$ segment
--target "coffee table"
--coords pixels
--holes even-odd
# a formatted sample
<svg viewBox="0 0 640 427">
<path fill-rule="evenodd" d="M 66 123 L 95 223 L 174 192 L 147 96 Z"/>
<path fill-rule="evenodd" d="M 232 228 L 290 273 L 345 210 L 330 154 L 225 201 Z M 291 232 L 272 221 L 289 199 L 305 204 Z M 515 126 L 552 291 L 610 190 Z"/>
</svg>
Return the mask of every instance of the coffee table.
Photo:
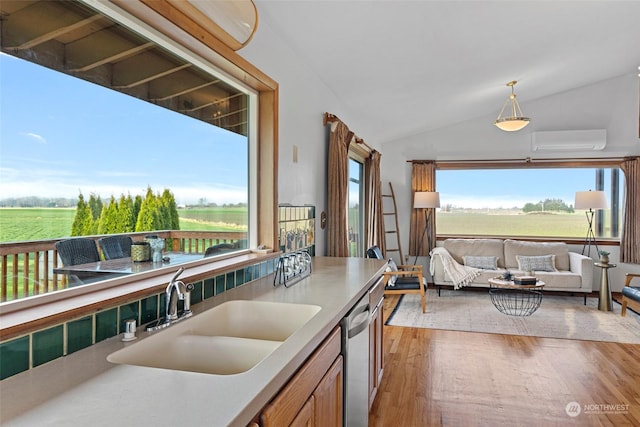
<svg viewBox="0 0 640 427">
<path fill-rule="evenodd" d="M 512 281 L 499 278 L 492 278 L 488 280 L 490 289 L 489 292 L 492 302 L 499 311 L 505 314 L 515 316 L 529 316 L 535 312 L 540 306 L 542 299 L 544 282 L 538 281 L 532 285 L 520 285 L 516 284 Z"/>
</svg>

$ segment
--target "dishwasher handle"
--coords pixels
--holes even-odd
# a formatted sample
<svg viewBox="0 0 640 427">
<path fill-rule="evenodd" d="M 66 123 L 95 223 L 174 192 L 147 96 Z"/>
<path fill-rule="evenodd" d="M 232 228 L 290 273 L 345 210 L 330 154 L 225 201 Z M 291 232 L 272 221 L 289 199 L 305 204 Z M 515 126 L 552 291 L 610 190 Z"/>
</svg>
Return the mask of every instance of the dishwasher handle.
<svg viewBox="0 0 640 427">
<path fill-rule="evenodd" d="M 349 328 L 346 336 L 350 339 L 354 337 L 362 332 L 367 329 L 369 324 L 370 318 L 370 308 L 369 303 L 358 308 L 355 312 L 350 315 L 351 320 L 349 323 Z"/>
</svg>

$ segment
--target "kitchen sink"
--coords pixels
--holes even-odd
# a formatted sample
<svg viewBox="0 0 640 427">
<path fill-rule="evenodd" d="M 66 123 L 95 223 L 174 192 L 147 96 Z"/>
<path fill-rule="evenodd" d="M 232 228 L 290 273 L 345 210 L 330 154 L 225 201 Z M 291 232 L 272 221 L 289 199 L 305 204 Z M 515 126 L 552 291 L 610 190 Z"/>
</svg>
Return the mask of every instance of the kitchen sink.
<svg viewBox="0 0 640 427">
<path fill-rule="evenodd" d="M 317 305 L 283 303 L 247 300 L 229 301 L 174 325 L 152 336 L 109 355 L 106 359 L 113 363 L 223 375 L 238 374 L 249 370 L 266 358 L 283 342 L 321 310 Z"/>
</svg>

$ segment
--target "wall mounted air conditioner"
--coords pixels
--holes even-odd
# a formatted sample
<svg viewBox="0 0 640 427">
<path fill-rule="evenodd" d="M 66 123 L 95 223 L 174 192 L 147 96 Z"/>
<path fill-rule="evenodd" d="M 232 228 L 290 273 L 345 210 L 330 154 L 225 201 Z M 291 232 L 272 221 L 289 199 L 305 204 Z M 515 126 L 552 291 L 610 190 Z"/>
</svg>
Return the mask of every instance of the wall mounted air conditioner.
<svg viewBox="0 0 640 427">
<path fill-rule="evenodd" d="M 531 151 L 592 151 L 603 150 L 606 145 L 606 129 L 597 129 L 593 130 L 545 131 L 533 132 L 531 138 Z"/>
</svg>

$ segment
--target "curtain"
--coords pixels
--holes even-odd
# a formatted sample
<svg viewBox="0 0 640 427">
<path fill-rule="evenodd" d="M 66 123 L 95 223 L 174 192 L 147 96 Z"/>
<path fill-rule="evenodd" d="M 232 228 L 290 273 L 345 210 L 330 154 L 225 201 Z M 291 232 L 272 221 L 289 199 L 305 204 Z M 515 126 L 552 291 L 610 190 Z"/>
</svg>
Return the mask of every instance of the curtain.
<svg viewBox="0 0 640 427">
<path fill-rule="evenodd" d="M 625 175 L 626 188 L 625 203 L 626 208 L 624 214 L 620 252 L 620 261 L 626 263 L 640 264 L 640 157 L 626 158 L 621 164 L 621 168 Z"/>
<path fill-rule="evenodd" d="M 413 206 L 414 193 L 418 191 L 436 191 L 436 183 L 435 178 L 436 166 L 434 161 L 428 162 L 416 162 L 412 163 L 411 202 L 410 236 L 409 245 L 409 254 L 417 256 L 427 256 L 435 244 L 436 229 L 435 224 L 435 209 L 431 208 L 427 209 L 414 209 Z M 430 221 L 429 238 L 426 234 L 426 216 L 429 215 Z M 430 241 L 431 247 L 428 246 Z"/>
<path fill-rule="evenodd" d="M 348 173 L 348 148 L 354 135 L 343 122 L 337 121 L 332 129 L 329 140 L 328 167 L 328 206 L 327 225 L 328 229 L 327 244 L 327 256 L 344 257 L 349 256 L 348 243 L 348 230 L 347 199 L 349 178 Z"/>
<path fill-rule="evenodd" d="M 377 245 L 384 255 L 386 252 L 386 248 L 384 222 L 382 208 L 381 180 L 380 169 L 381 153 L 373 151 L 365 163 L 365 213 L 366 235 L 366 248 Z"/>
</svg>

